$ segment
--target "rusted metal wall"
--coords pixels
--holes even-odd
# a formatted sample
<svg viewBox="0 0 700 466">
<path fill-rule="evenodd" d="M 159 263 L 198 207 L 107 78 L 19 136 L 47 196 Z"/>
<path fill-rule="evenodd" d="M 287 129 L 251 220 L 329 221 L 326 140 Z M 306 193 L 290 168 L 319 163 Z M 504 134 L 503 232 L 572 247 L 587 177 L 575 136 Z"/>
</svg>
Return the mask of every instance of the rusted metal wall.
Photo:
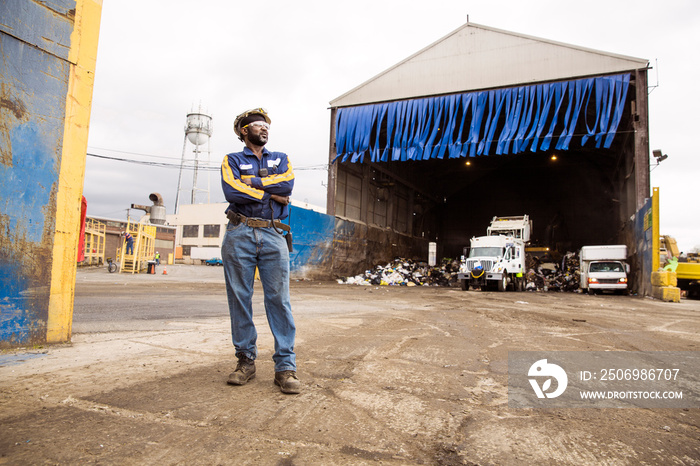
<svg viewBox="0 0 700 466">
<path fill-rule="evenodd" d="M 428 241 L 386 229 L 302 208 L 292 205 L 290 209 L 289 223 L 293 234 L 293 250 L 290 254 L 290 268 L 292 278 L 331 279 L 354 275 L 378 264 L 387 263 L 397 257 L 419 260 L 428 260 Z"/>
<path fill-rule="evenodd" d="M 410 259 L 427 261 L 428 255 L 428 240 L 398 233 L 392 230 L 371 226 L 336 216 L 333 240 L 333 249 L 331 277 L 340 277 L 353 275 L 379 264 L 387 263 L 398 257 Z"/>
<path fill-rule="evenodd" d="M 5 0 L 0 3 L 0 192 L 0 346 L 18 346 L 70 339 L 81 200 L 90 105 L 101 8 L 101 2 L 90 0 L 55 0 L 49 3 L 29 0 Z"/>
</svg>

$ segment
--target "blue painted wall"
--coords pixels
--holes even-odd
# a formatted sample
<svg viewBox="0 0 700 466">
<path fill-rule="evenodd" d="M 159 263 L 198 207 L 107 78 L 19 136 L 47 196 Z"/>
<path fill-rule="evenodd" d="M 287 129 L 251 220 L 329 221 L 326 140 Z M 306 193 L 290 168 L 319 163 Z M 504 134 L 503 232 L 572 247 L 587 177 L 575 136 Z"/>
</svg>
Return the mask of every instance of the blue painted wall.
<svg viewBox="0 0 700 466">
<path fill-rule="evenodd" d="M 0 111 L 2 122 L 0 126 L 0 344 L 15 346 L 45 342 L 54 229 L 55 225 L 58 175 L 62 150 L 70 66 L 67 60 L 74 23 L 75 0 L 54 0 L 50 3 L 26 0 L 2 0 L 0 5 Z"/>
<path fill-rule="evenodd" d="M 290 214 L 286 222 L 290 224 L 293 235 L 293 251 L 290 255 L 290 270 L 293 278 L 331 279 L 356 274 L 378 264 L 390 261 L 397 257 L 402 257 L 417 260 L 428 260 L 428 241 L 424 238 L 417 238 L 399 233 L 389 229 L 372 226 L 350 220 L 321 213 L 292 205 L 290 209 Z"/>
<path fill-rule="evenodd" d="M 638 275 L 640 282 L 635 284 L 639 295 L 651 296 L 651 281 L 653 249 L 652 245 L 653 237 L 653 228 L 646 224 L 645 220 L 652 212 L 652 199 L 650 198 L 645 203 L 637 212 L 635 216 L 634 222 L 637 259 L 637 267 L 642 273 Z M 656 222 L 658 219 L 651 218 L 651 222 Z"/>
<path fill-rule="evenodd" d="M 291 205 L 288 219 L 293 235 L 293 250 L 290 254 L 290 267 L 292 274 L 296 276 L 305 275 L 312 272 L 325 273 L 330 269 L 334 233 L 335 217 L 325 214 Z"/>
</svg>

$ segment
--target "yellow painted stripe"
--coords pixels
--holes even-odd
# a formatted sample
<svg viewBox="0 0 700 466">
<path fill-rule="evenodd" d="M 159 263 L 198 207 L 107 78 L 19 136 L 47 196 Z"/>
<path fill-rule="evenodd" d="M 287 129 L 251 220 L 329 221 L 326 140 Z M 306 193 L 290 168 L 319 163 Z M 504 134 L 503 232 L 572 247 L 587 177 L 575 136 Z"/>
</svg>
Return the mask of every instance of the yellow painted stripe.
<svg viewBox="0 0 700 466">
<path fill-rule="evenodd" d="M 289 160 L 287 161 L 288 167 L 287 171 L 281 174 L 272 175 L 264 178 L 263 177 L 262 182 L 263 186 L 268 186 L 288 181 L 294 180 L 294 175 L 291 162 Z"/>
<path fill-rule="evenodd" d="M 56 198 L 56 216 L 53 247 L 47 327 L 47 343 L 67 342 L 71 338 L 77 255 L 80 232 L 80 221 L 81 205 L 94 77 L 102 4 L 102 0 L 77 0 L 75 7 L 75 18 L 71 39 L 71 47 L 68 58 L 69 70 L 69 79 L 66 100 L 63 141 Z"/>
<path fill-rule="evenodd" d="M 222 165 L 222 174 L 225 182 L 234 189 L 245 194 L 249 195 L 254 198 L 259 200 L 263 199 L 264 191 L 251 187 L 237 179 L 236 179 L 228 162 L 228 156 L 225 156 Z"/>
</svg>

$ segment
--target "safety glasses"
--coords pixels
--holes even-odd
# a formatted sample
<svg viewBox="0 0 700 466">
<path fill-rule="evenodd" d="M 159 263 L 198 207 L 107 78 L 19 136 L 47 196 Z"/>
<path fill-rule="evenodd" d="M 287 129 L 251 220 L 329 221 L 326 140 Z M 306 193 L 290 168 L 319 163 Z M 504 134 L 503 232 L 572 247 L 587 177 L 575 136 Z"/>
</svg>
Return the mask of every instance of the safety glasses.
<svg viewBox="0 0 700 466">
<path fill-rule="evenodd" d="M 249 127 L 256 128 L 261 129 L 259 128 L 264 128 L 264 129 L 269 131 L 270 127 L 270 124 L 260 121 L 256 121 L 244 126 L 243 128 Z"/>
</svg>

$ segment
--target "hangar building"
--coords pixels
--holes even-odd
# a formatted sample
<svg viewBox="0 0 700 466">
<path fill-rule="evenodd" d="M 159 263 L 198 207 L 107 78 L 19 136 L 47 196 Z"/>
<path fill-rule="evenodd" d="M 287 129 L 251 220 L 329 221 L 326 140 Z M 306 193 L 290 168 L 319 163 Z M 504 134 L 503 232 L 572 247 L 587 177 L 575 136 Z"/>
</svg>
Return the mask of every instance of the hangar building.
<svg viewBox="0 0 700 466">
<path fill-rule="evenodd" d="M 428 242 L 437 241 L 438 257 L 459 257 L 472 236 L 483 235 L 492 217 L 528 214 L 533 221 L 533 243 L 564 253 L 588 244 L 628 244 L 633 269 L 642 269 L 635 261 L 634 217 L 650 196 L 647 100 L 647 60 L 572 45 L 468 23 L 331 102 L 331 129 L 327 213 L 348 222 L 336 225 L 334 262 L 361 263 L 368 266 L 398 256 L 427 258 Z"/>
</svg>

